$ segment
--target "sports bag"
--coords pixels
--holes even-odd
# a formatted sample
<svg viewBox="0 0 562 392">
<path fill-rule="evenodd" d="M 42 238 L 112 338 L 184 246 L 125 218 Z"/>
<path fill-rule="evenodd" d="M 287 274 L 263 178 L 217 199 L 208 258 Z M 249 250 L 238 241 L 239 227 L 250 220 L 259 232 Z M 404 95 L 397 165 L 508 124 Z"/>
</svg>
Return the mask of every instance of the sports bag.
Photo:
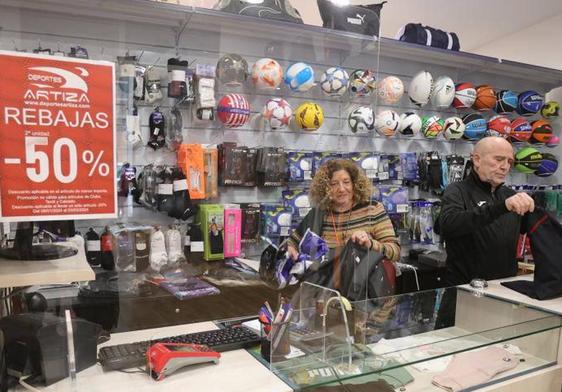
<svg viewBox="0 0 562 392">
<path fill-rule="evenodd" d="M 534 277 L 533 281 L 518 280 L 518 281 L 501 282 L 502 285 L 516 291 L 538 300 L 546 300 L 562 296 L 562 260 L 560 256 L 562 253 L 562 226 L 556 217 L 546 211 L 538 206 L 533 213 L 529 213 L 524 216 L 522 223 L 522 231 L 525 231 L 530 239 L 531 249 L 535 264 Z"/>
<path fill-rule="evenodd" d="M 380 12 L 386 1 L 376 4 L 356 6 L 346 6 L 342 7 L 336 5 L 329 0 L 317 0 L 317 2 L 323 23 L 323 27 L 377 37 L 379 36 L 380 20 Z"/>
<path fill-rule="evenodd" d="M 459 38 L 455 32 L 449 33 L 442 30 L 433 28 L 428 26 L 424 26 L 421 24 L 409 23 L 400 29 L 396 38 L 401 41 L 445 49 L 456 51 L 460 50 Z"/>
<path fill-rule="evenodd" d="M 291 6 L 289 0 L 264 0 L 258 4 L 242 0 L 220 0 L 214 7 L 213 9 L 241 15 L 250 16 L 267 19 L 271 19 L 302 24 L 303 22 L 301 17 L 297 10 Z"/>
</svg>

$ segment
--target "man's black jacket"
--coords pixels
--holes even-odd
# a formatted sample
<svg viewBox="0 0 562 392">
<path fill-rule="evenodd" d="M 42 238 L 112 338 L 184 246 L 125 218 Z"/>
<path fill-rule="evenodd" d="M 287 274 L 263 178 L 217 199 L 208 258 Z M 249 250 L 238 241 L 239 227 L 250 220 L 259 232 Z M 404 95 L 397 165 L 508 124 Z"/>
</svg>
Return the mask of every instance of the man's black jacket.
<svg viewBox="0 0 562 392">
<path fill-rule="evenodd" d="M 505 200 L 516 192 L 502 185 L 492 192 L 490 183 L 482 182 L 474 171 L 465 180 L 449 185 L 446 189 L 442 200 L 443 204 L 439 223 L 441 236 L 445 239 L 447 254 L 447 266 L 446 285 L 466 284 L 475 278 L 482 278 L 488 280 L 515 276 L 517 271 L 516 252 L 517 241 L 520 230 L 520 217 L 516 214 L 508 211 L 505 205 Z"/>
</svg>

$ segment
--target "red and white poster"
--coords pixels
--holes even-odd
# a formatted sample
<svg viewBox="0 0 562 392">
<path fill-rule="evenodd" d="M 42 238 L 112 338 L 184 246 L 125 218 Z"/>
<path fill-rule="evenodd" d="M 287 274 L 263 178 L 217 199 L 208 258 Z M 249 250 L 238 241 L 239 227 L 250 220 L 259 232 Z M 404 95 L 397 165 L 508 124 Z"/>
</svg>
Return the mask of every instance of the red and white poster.
<svg viewBox="0 0 562 392">
<path fill-rule="evenodd" d="M 109 62 L 0 51 L 0 221 L 24 221 L 111 218 L 117 216 L 117 197 L 115 176 L 115 93 L 114 64 Z"/>
</svg>

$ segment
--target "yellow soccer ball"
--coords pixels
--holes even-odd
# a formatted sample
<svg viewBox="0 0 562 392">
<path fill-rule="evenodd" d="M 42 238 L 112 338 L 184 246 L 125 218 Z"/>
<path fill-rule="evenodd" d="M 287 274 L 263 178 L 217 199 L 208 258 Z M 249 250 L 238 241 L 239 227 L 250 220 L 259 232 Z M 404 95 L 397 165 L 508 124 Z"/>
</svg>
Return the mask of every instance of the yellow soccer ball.
<svg viewBox="0 0 562 392">
<path fill-rule="evenodd" d="M 297 123 L 302 129 L 310 131 L 314 131 L 321 127 L 324 121 L 324 115 L 323 110 L 320 105 L 310 102 L 305 102 L 299 106 L 295 112 L 295 117 Z"/>
</svg>

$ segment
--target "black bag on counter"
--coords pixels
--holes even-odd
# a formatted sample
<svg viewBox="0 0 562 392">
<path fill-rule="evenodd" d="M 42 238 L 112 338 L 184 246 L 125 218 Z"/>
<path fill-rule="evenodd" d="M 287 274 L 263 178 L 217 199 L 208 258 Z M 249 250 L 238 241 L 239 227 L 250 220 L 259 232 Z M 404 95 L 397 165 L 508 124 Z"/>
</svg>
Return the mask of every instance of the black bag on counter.
<svg viewBox="0 0 562 392">
<path fill-rule="evenodd" d="M 442 30 L 414 23 L 410 23 L 400 29 L 397 35 L 397 39 L 401 41 L 450 50 L 459 51 L 460 47 L 459 39 L 456 33 L 449 33 Z"/>
<path fill-rule="evenodd" d="M 541 208 L 536 208 L 533 213 L 526 214 L 522 221 L 522 225 L 530 239 L 531 249 L 535 265 L 534 276 L 534 281 L 526 281 L 524 280 L 505 282 L 500 283 L 504 286 L 533 298 L 541 300 L 545 300 L 560 297 L 562 296 L 562 259 L 560 255 L 562 254 L 562 226 L 555 216 L 550 215 Z"/>
<path fill-rule="evenodd" d="M 220 0 L 214 7 L 215 10 L 223 11 L 241 15 L 250 16 L 267 19 L 271 19 L 303 24 L 303 22 L 301 17 L 297 10 L 293 8 L 288 0 L 264 0 L 258 4 L 253 3 L 242 0 Z"/>
<path fill-rule="evenodd" d="M 379 37 L 380 19 L 380 12 L 386 1 L 376 4 L 356 6 L 337 6 L 329 0 L 317 0 L 320 13 L 323 23 L 323 27 L 371 36 Z"/>
</svg>

